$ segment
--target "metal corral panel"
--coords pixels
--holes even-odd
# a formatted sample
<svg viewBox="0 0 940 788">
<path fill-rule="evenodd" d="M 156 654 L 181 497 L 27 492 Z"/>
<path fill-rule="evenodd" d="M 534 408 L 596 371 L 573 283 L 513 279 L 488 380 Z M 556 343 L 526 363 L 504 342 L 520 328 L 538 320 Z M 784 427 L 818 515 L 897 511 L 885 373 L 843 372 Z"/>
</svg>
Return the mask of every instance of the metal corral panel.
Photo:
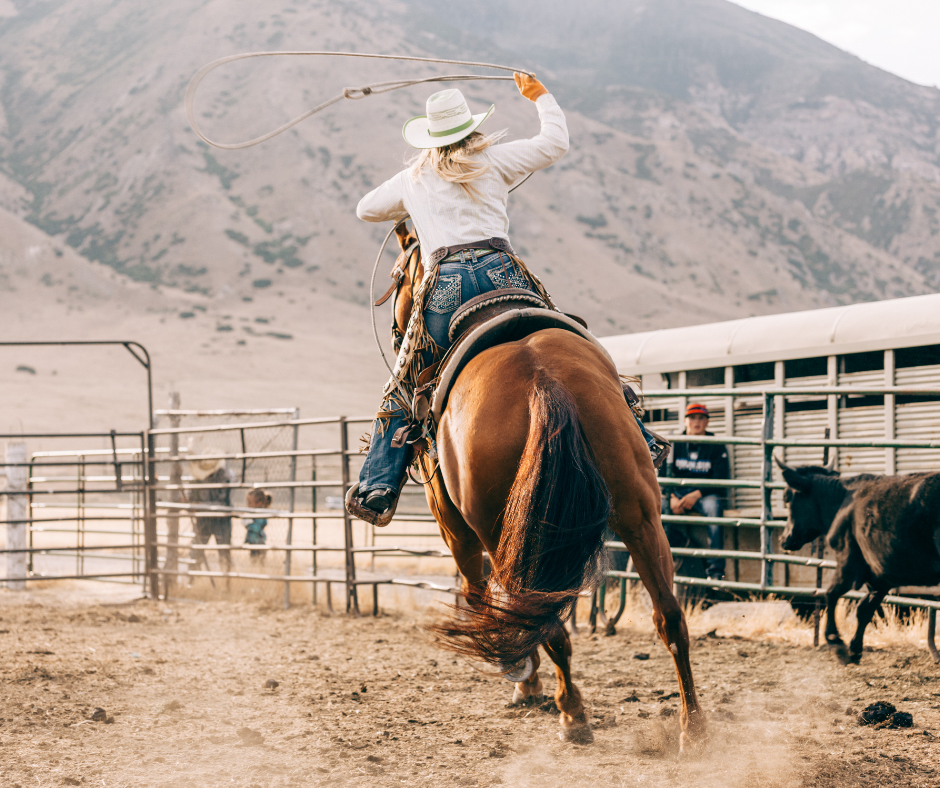
<svg viewBox="0 0 940 788">
<path fill-rule="evenodd" d="M 823 356 L 935 344 L 940 343 L 940 293 L 921 296 L 785 314 L 756 317 L 718 323 L 601 338 L 621 372 L 628 374 L 643 374 Z"/>
<path fill-rule="evenodd" d="M 828 412 L 823 409 L 791 412 L 785 413 L 785 438 L 808 440 L 817 440 L 823 438 L 828 424 Z M 785 458 L 786 462 L 791 465 L 821 465 L 823 458 L 821 448 L 809 446 L 786 447 Z"/>
<path fill-rule="evenodd" d="M 885 414 L 883 405 L 860 407 L 846 407 L 843 402 L 838 409 L 838 438 L 851 439 L 885 439 Z M 885 449 L 851 448 L 844 448 L 839 451 L 838 469 L 845 473 L 886 473 Z M 863 372 L 838 374 L 839 386 L 876 387 L 884 386 L 884 370 L 872 370 Z"/>
<path fill-rule="evenodd" d="M 733 478 L 738 479 L 760 480 L 763 459 L 760 447 L 739 445 L 735 447 L 734 456 L 734 469 Z M 750 437 L 759 438 L 761 434 L 762 422 L 762 414 L 759 412 L 735 413 L 735 435 L 739 437 Z M 739 509 L 755 507 L 759 508 L 762 504 L 760 491 L 756 489 L 735 489 L 734 498 L 735 507 Z"/>
<path fill-rule="evenodd" d="M 940 399 L 930 402 L 900 403 L 896 405 L 895 427 L 896 437 L 900 440 L 940 440 Z M 940 449 L 897 449 L 897 473 L 903 473 L 928 470 L 940 470 Z M 897 385 L 940 388 L 940 366 L 904 368 L 897 370 L 895 376 Z"/>
</svg>

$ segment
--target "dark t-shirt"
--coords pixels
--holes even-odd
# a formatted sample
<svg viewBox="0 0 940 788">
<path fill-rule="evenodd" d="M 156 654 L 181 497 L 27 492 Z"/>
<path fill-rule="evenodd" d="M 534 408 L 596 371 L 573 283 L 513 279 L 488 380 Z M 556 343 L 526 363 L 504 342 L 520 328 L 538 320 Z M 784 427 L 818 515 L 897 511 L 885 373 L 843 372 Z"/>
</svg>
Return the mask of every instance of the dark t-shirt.
<svg viewBox="0 0 940 788">
<path fill-rule="evenodd" d="M 730 478 L 730 468 L 727 447 L 722 444 L 701 444 L 676 441 L 673 446 L 671 457 L 667 465 L 667 475 L 674 478 L 692 479 L 701 480 Z M 726 497 L 726 491 L 724 487 L 703 484 L 699 486 L 672 487 L 664 485 L 663 490 L 666 495 L 674 494 L 680 498 L 697 489 L 704 495 L 712 494 Z M 706 431 L 705 435 L 711 436 L 714 434 Z M 686 434 L 685 429 L 681 434 Z"/>
</svg>

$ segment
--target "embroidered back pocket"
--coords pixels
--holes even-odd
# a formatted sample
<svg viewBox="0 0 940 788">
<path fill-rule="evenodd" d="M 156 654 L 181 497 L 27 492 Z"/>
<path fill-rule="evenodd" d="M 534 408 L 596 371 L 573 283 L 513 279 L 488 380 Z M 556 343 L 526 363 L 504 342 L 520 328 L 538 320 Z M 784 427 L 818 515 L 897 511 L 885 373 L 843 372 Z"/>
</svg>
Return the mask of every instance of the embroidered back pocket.
<svg viewBox="0 0 940 788">
<path fill-rule="evenodd" d="M 504 271 L 500 269 L 490 270 L 486 272 L 493 284 L 497 289 L 502 288 L 513 287 L 532 290 L 531 284 L 527 277 L 520 273 L 514 268 L 510 268 L 508 281 Z"/>
<path fill-rule="evenodd" d="M 426 309 L 434 313 L 445 314 L 455 310 L 461 305 L 461 274 L 440 275 Z"/>
</svg>

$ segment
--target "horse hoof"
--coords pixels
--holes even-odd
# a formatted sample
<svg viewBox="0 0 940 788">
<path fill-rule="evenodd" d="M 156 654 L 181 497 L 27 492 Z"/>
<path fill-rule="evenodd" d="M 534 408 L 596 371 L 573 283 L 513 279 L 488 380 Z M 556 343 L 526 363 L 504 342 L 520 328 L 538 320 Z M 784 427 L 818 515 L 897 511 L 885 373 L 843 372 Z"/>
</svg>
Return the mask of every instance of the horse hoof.
<svg viewBox="0 0 940 788">
<path fill-rule="evenodd" d="M 562 727 L 558 734 L 561 741 L 574 744 L 586 745 L 594 743 L 594 736 L 589 724 L 584 726 L 573 728 L 568 728 Z"/>
<path fill-rule="evenodd" d="M 859 653 L 851 652 L 848 656 L 844 664 L 849 665 L 849 664 L 858 665 L 860 662 L 862 655 L 859 651 Z"/>
<path fill-rule="evenodd" d="M 515 683 L 528 681 L 534 673 L 536 668 L 535 663 L 531 655 L 527 655 L 525 659 L 514 665 L 508 665 L 501 663 L 499 666 L 504 678 Z"/>
<path fill-rule="evenodd" d="M 704 732 L 692 734 L 686 731 L 680 732 L 679 743 L 679 754 L 681 758 L 695 758 L 700 757 L 704 754 L 707 747 L 708 737 Z"/>
<path fill-rule="evenodd" d="M 516 685 L 510 705 L 516 706 L 544 700 L 543 688 L 540 680 L 531 692 L 526 692 Z"/>
</svg>

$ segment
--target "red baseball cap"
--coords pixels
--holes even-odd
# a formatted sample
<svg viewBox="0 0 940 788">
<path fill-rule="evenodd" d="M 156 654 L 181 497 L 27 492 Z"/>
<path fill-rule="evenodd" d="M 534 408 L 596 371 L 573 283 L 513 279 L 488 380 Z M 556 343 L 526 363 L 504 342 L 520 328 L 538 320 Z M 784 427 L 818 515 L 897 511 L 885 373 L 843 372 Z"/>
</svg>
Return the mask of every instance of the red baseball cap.
<svg viewBox="0 0 940 788">
<path fill-rule="evenodd" d="M 685 414 L 685 418 L 694 415 L 699 415 L 708 418 L 709 416 L 709 411 L 705 405 L 698 403 L 693 403 L 688 405 Z"/>
</svg>

